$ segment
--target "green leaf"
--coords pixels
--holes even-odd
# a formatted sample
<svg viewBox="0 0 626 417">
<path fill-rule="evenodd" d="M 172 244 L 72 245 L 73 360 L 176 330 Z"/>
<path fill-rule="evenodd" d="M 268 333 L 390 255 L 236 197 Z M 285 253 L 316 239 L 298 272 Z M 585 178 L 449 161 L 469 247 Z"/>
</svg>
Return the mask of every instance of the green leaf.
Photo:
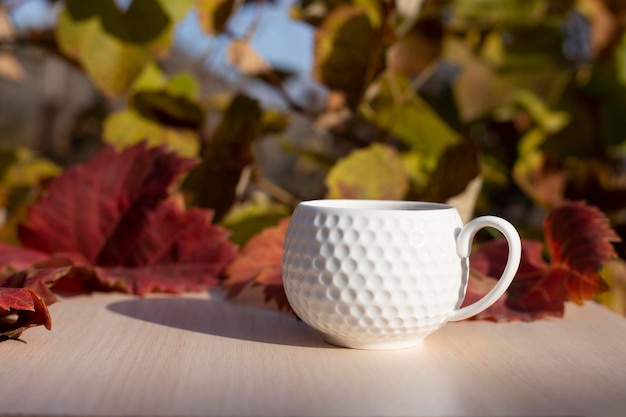
<svg viewBox="0 0 626 417">
<path fill-rule="evenodd" d="M 521 160 L 523 160 L 530 156 L 534 153 L 540 152 L 542 147 L 545 142 L 547 138 L 547 134 L 543 129 L 539 128 L 535 128 L 530 130 L 519 140 L 518 145 L 518 154 Z"/>
<path fill-rule="evenodd" d="M 165 145 L 170 151 L 174 151 L 182 156 L 189 157 L 193 157 L 198 156 L 199 150 L 199 140 L 198 133 L 191 129 L 167 126 L 144 117 L 139 113 L 132 109 L 128 109 L 115 112 L 108 116 L 104 123 L 103 139 L 106 143 L 111 144 L 119 148 L 124 148 L 146 140 L 149 146 L 156 146 Z"/>
<path fill-rule="evenodd" d="M 410 180 L 411 188 L 412 191 L 418 194 L 425 192 L 429 182 L 430 176 L 437 166 L 437 159 L 425 157 L 419 151 L 411 150 L 401 154 L 403 165 Z"/>
<path fill-rule="evenodd" d="M 342 159 L 330 170 L 326 179 L 328 190 L 327 198 L 376 199 L 383 199 L 396 200 L 403 199 L 408 189 L 409 183 L 408 175 L 403 166 L 401 157 L 395 149 L 387 145 L 374 143 L 366 148 L 353 151 L 346 157 Z"/>
<path fill-rule="evenodd" d="M 234 207 L 221 222 L 221 225 L 232 231 L 229 240 L 237 244 L 241 247 L 251 238 L 266 228 L 278 224 L 279 220 L 289 216 L 291 212 L 289 208 L 281 204 L 271 202 L 264 194 L 253 195 L 249 200 L 248 200 Z"/>
<path fill-rule="evenodd" d="M 167 52 L 171 43 L 173 24 L 183 17 L 195 0 L 178 0 L 174 2 L 163 0 L 134 0 L 125 12 L 121 11 L 113 0 L 84 1 L 80 0 L 66 0 L 64 8 L 60 14 L 55 34 L 60 50 L 81 65 L 99 89 L 109 96 L 114 97 L 121 95 L 127 90 L 146 64 L 154 57 L 161 56 Z"/>
<path fill-rule="evenodd" d="M 619 64 L 611 61 L 605 63 L 599 62 L 593 67 L 589 81 L 577 99 L 584 107 L 587 117 L 591 122 L 600 126 L 599 131 L 594 132 L 594 136 L 598 134 L 604 147 L 621 146 L 626 144 L 626 125 L 624 121 L 624 109 L 626 105 L 626 84 L 622 84 L 621 77 L 625 76 L 620 71 Z M 597 141 L 597 137 L 591 137 L 590 141 Z"/>
<path fill-rule="evenodd" d="M 558 111 L 550 109 L 547 104 L 538 97 L 538 96 L 527 90 L 519 90 L 513 99 L 513 102 L 519 105 L 529 113 L 532 119 L 548 133 L 554 133 L 559 131 L 565 127 L 571 120 L 570 114 L 564 111 Z"/>
<path fill-rule="evenodd" d="M 428 201 L 443 202 L 462 193 L 470 182 L 480 174 L 480 166 L 479 149 L 473 141 L 469 140 L 465 140 L 458 144 L 447 148 L 437 162 L 436 167 L 430 176 L 429 181 L 429 185 L 424 194 L 419 196 L 420 200 Z"/>
<path fill-rule="evenodd" d="M 31 149 L 21 147 L 10 148 L 1 147 L 0 150 L 0 186 L 8 188 L 19 187 L 36 186 L 42 180 L 56 177 L 61 172 L 61 168 L 49 160 L 36 155 Z"/>
<path fill-rule="evenodd" d="M 263 114 L 262 110 L 258 101 L 240 93 L 234 97 L 222 116 L 220 123 L 210 138 L 205 155 L 224 165 L 242 166 L 248 164 L 251 156 L 243 152 L 238 152 L 240 147 L 248 150 L 251 143 L 260 136 L 262 125 L 261 125 Z"/>
<path fill-rule="evenodd" d="M 131 87 L 131 93 L 133 92 L 145 90 L 163 90 L 168 84 L 168 79 L 166 75 L 154 61 L 147 63 L 147 64 L 139 75 L 134 81 Z"/>
<path fill-rule="evenodd" d="M 189 74 L 176 74 L 170 80 L 154 65 L 148 65 L 144 70 L 132 87 L 132 94 L 129 100 L 129 105 L 144 117 L 167 126 L 185 128 L 196 130 L 200 129 L 204 123 L 205 111 L 197 99 L 199 88 L 197 80 Z"/>
<path fill-rule="evenodd" d="M 262 130 L 262 119 L 263 113 L 258 101 L 241 94 L 234 97 L 224 112 L 220 123 L 207 142 L 202 154 L 202 162 L 187 178 L 184 184 L 189 199 L 194 205 L 215 209 L 215 219 L 219 221 L 228 211 L 235 200 L 235 191 L 243 169 L 253 161 L 252 146 L 253 142 L 260 137 Z"/>
<path fill-rule="evenodd" d="M 512 175 L 517 185 L 536 203 L 545 207 L 555 207 L 561 204 L 564 199 L 564 194 L 567 181 L 567 175 L 563 169 L 550 163 L 550 159 L 546 155 L 541 149 L 547 138 L 546 132 L 539 128 L 534 128 L 529 131 L 523 136 L 518 145 L 518 150 L 519 156 L 513 167 Z"/>
<path fill-rule="evenodd" d="M 123 43 L 104 33 L 97 19 L 89 19 L 85 21 L 74 21 L 68 12 L 62 12 L 60 16 L 56 31 L 57 41 L 62 52 L 78 62 L 84 69 L 97 87 L 107 95 L 113 97 L 123 94 L 141 70 L 150 57 L 148 50 L 137 45 Z"/>
<path fill-rule="evenodd" d="M 196 6 L 200 25 L 203 30 L 210 35 L 215 35 L 221 33 L 226 29 L 228 21 L 234 11 L 236 0 L 198 0 Z"/>
<path fill-rule="evenodd" d="M 406 77 L 389 73 L 386 73 L 371 87 L 359 108 L 360 113 L 368 120 L 380 128 L 390 133 L 392 137 L 400 140 L 410 148 L 402 157 L 402 163 L 411 181 L 412 193 L 419 196 L 426 192 L 430 185 L 432 197 L 437 199 L 445 193 L 432 191 L 437 184 L 431 182 L 431 177 L 441 164 L 440 160 L 447 150 L 462 143 L 462 137 L 439 117 L 431 107 L 416 94 Z M 466 155 L 468 167 L 475 166 L 475 152 Z M 459 177 L 459 183 L 466 184 L 471 178 Z"/>
<path fill-rule="evenodd" d="M 332 167 L 336 162 L 336 158 L 331 155 L 327 152 L 311 147 L 305 147 L 295 144 L 290 140 L 286 138 L 279 139 L 280 148 L 286 152 L 293 154 L 314 165 L 328 169 Z"/>
<path fill-rule="evenodd" d="M 199 94 L 198 93 L 200 89 L 199 83 L 197 78 L 190 74 L 186 74 L 177 74 L 172 76 L 166 86 L 166 90 L 170 95 L 185 97 L 191 99 L 197 99 Z"/>
<path fill-rule="evenodd" d="M 381 57 L 372 56 L 376 51 L 372 48 L 376 35 L 376 27 L 370 16 L 371 10 L 363 7 L 346 5 L 336 8 L 328 17 L 317 32 L 314 50 L 315 56 L 314 77 L 330 89 L 345 92 L 349 103 L 355 103 L 360 97 L 362 92 L 365 87 L 366 79 L 370 66 L 378 64 Z"/>
<path fill-rule="evenodd" d="M 140 114 L 144 117 L 166 126 L 185 128 L 196 130 L 202 126 L 205 117 L 204 110 L 195 102 L 183 96 L 178 96 L 172 95 L 165 91 L 140 91 L 133 94 L 129 104 Z"/>
<path fill-rule="evenodd" d="M 562 46 L 563 42 L 563 34 L 560 25 L 549 23 L 542 23 L 541 25 L 519 28 L 509 32 L 505 46 L 503 60 L 498 69 L 501 71 L 507 71 L 520 72 L 537 69 L 542 70 L 549 69 L 562 70 L 565 63 Z"/>
<path fill-rule="evenodd" d="M 226 110 L 237 93 L 230 91 L 219 91 L 221 92 L 207 93 L 203 98 L 203 104 L 211 111 L 217 111 L 222 112 Z"/>
<path fill-rule="evenodd" d="M 290 120 L 290 116 L 277 110 L 269 108 L 262 109 L 261 128 L 262 135 L 271 135 L 281 133 L 289 126 Z M 211 111 L 216 111 L 223 112 L 227 110 L 237 95 L 233 92 L 221 92 L 217 93 L 212 93 L 203 97 L 205 106 Z"/>
<path fill-rule="evenodd" d="M 355 6 L 363 8 L 366 12 L 373 26 L 377 28 L 381 26 L 382 22 L 382 17 L 381 2 L 378 0 L 353 0 L 353 3 Z"/>
<path fill-rule="evenodd" d="M 190 10 L 197 2 L 197 0 L 178 0 L 174 1 L 168 0 L 158 0 L 160 6 L 170 18 L 172 22 L 177 22 L 184 18 L 188 14 Z"/>
<path fill-rule="evenodd" d="M 546 14 L 550 2 L 543 0 L 452 0 L 451 11 L 452 20 L 449 24 L 458 29 L 471 27 L 475 28 L 510 27 L 531 25 L 542 20 Z"/>
<path fill-rule="evenodd" d="M 0 151 L 0 204 L 6 212 L 1 215 L 6 216 L 1 223 L 3 223 L 0 229 L 0 240 L 4 242 L 17 242 L 17 227 L 25 218 L 27 210 L 40 190 L 40 186 L 47 181 L 59 175 L 62 169 L 51 161 L 38 155 L 28 148 L 16 147 L 17 148 L 1 146 Z"/>
<path fill-rule="evenodd" d="M 268 109 L 263 112 L 262 119 L 262 133 L 265 135 L 272 134 L 276 134 L 284 131 L 288 126 L 290 121 L 289 117 L 285 114 L 272 109 Z"/>
<path fill-rule="evenodd" d="M 105 119 L 103 137 L 105 142 L 121 148 L 135 144 L 145 139 L 150 146 L 166 145 L 169 149 L 176 152 L 182 156 L 198 156 L 200 144 L 199 131 L 204 124 L 205 116 L 205 111 L 196 98 L 198 94 L 198 85 L 196 80 L 188 74 L 174 75 L 169 81 L 166 75 L 153 63 L 149 63 L 132 85 L 128 104 L 129 108 L 112 113 Z"/>
<path fill-rule="evenodd" d="M 454 0 L 448 11 L 451 18 L 448 24 L 454 32 L 466 34 L 468 42 L 478 49 L 484 61 L 499 71 L 507 71 L 520 72 L 532 70 L 544 70 L 548 68 L 563 68 L 565 61 L 562 48 L 564 37 L 562 22 L 573 7 L 574 2 L 567 0 Z"/>
<path fill-rule="evenodd" d="M 370 91 L 359 109 L 365 118 L 375 123 L 378 127 L 386 130 L 427 158 L 438 158 L 447 147 L 459 143 L 460 135 L 456 132 L 436 114 L 432 108 L 414 92 L 406 77 L 390 74 L 384 74 L 379 80 L 375 88 Z"/>
</svg>

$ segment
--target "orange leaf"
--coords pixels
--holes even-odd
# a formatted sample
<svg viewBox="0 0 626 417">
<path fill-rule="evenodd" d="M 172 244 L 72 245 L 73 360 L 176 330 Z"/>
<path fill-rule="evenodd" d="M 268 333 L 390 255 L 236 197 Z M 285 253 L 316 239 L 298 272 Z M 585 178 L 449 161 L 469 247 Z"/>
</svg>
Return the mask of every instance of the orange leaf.
<svg viewBox="0 0 626 417">
<path fill-rule="evenodd" d="M 239 256 L 226 270 L 227 279 L 225 285 L 230 297 L 237 296 L 248 284 L 264 286 L 264 292 L 267 302 L 274 300 L 280 309 L 289 309 L 289 305 L 284 291 L 282 279 L 282 250 L 289 219 L 282 219 L 277 226 L 267 228 L 248 241 L 241 251 Z"/>
<path fill-rule="evenodd" d="M 576 202 L 561 206 L 550 213 L 544 223 L 544 228 L 547 246 L 553 264 L 565 264 L 568 268 L 580 273 L 594 273 L 600 270 L 604 264 L 617 255 L 611 243 L 619 241 L 619 236 L 611 227 L 608 220 L 600 210 L 581 202 Z"/>
</svg>

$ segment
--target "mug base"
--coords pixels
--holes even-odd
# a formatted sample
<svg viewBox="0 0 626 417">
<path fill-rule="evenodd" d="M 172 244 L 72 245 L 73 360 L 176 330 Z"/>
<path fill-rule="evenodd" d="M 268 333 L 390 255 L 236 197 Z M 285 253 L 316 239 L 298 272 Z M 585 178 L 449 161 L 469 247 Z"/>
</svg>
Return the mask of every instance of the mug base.
<svg viewBox="0 0 626 417">
<path fill-rule="evenodd" d="M 324 335 L 325 341 L 330 344 L 341 347 L 364 350 L 391 350 L 406 349 L 416 347 L 422 345 L 424 340 L 425 336 L 421 336 L 402 340 L 360 341 L 352 339 L 346 339 L 329 335 Z"/>
</svg>

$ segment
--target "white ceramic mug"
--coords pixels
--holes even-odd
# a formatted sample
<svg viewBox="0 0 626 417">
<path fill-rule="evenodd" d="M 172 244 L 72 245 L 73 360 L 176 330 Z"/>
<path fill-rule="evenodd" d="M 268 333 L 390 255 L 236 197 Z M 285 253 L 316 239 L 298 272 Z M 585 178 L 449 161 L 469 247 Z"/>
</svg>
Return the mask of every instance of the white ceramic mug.
<svg viewBox="0 0 626 417">
<path fill-rule="evenodd" d="M 514 227 L 504 219 L 492 216 L 478 217 L 464 226 L 456 209 L 449 205 L 422 202 L 350 200 L 317 200 L 300 203 L 293 214 L 286 235 L 282 263 L 284 287 L 291 306 L 300 319 L 324 334 L 326 340 L 335 345 L 364 349 L 395 349 L 419 345 L 426 336 L 450 321 L 458 321 L 475 315 L 492 305 L 508 288 L 518 268 L 521 255 L 520 237 Z M 482 299 L 471 305 L 460 308 L 465 295 L 469 272 L 468 258 L 474 235 L 483 227 L 492 227 L 500 231 L 508 241 L 509 251 L 506 266 L 496 286 Z"/>
</svg>

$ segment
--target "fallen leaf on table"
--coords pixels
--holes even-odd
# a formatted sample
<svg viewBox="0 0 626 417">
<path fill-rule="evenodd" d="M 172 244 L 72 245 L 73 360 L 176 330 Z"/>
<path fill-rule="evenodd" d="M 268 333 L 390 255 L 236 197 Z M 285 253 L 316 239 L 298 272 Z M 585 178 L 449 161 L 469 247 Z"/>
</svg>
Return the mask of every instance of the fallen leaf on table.
<svg viewBox="0 0 626 417">
<path fill-rule="evenodd" d="M 9 338 L 16 339 L 21 335 L 23 331 L 31 327 L 42 325 L 49 329 L 51 328 L 51 320 L 49 312 L 43 300 L 31 288 L 0 288 L 0 340 Z"/>
<path fill-rule="evenodd" d="M 266 302 L 275 301 L 279 309 L 291 310 L 284 291 L 282 276 L 282 253 L 284 241 L 289 219 L 287 218 L 281 220 L 277 226 L 268 227 L 248 241 L 241 251 L 239 256 L 226 270 L 227 279 L 225 283 L 230 298 L 237 295 L 250 284 L 263 286 Z"/>
<path fill-rule="evenodd" d="M 47 259 L 48 255 L 42 252 L 23 247 L 18 247 L 8 244 L 0 242 L 0 263 L 2 271 L 23 270 L 28 268 L 36 262 Z"/>
<path fill-rule="evenodd" d="M 0 278 L 0 340 L 19 338 L 23 331 L 29 328 L 42 325 L 51 330 L 51 319 L 47 306 L 53 304 L 57 300 L 48 287 L 68 273 L 70 268 L 47 268 L 45 269 L 33 269 L 16 272 Z"/>
<path fill-rule="evenodd" d="M 599 273 L 604 264 L 617 255 L 611 243 L 620 240 L 603 213 L 596 208 L 579 202 L 565 204 L 551 211 L 544 222 L 545 248 L 542 242 L 530 240 L 522 240 L 522 258 L 517 274 L 506 294 L 491 307 L 475 318 L 497 320 L 534 320 L 548 316 L 563 317 L 565 302 L 570 301 L 580 304 L 607 290 L 608 286 Z M 508 247 L 505 239 L 501 238 L 482 245 L 471 257 L 472 279 L 470 279 L 464 305 L 470 304 L 485 295 L 496 281 L 495 277 L 499 276 L 507 259 Z"/>
<path fill-rule="evenodd" d="M 106 148 L 83 165 L 71 168 L 50 183 L 49 187 L 29 210 L 25 223 L 19 228 L 19 237 L 24 248 L 0 245 L 0 258 L 6 264 L 26 266 L 31 260 L 33 266 L 70 265 L 75 273 L 69 274 L 58 282 L 59 287 L 84 291 L 107 288 L 137 294 L 155 291 L 178 293 L 185 291 L 200 291 L 220 284 L 220 274 L 236 255 L 236 246 L 227 240 L 228 232 L 223 228 L 212 223 L 212 211 L 203 209 L 186 209 L 181 194 L 171 191 L 182 175 L 196 165 L 195 160 L 178 156 L 161 148 L 148 148 L 144 142 L 117 152 L 111 147 Z"/>
</svg>

